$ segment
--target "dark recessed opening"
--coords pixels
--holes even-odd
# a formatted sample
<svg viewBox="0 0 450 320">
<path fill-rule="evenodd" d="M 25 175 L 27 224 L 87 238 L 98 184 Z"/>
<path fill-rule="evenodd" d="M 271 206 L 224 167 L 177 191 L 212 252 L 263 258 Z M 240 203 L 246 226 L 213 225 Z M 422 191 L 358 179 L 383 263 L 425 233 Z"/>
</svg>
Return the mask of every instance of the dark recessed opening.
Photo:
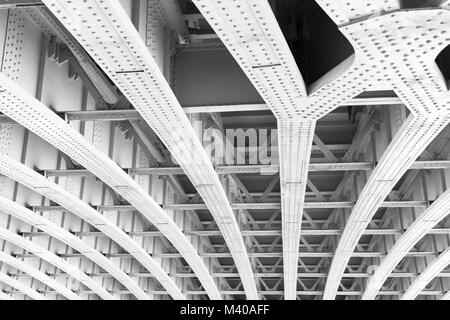
<svg viewBox="0 0 450 320">
<path fill-rule="evenodd" d="M 277 0 L 272 3 L 272 7 L 285 37 L 290 47 L 299 68 L 304 78 L 307 85 L 310 85 L 354 53 L 353 47 L 345 37 L 338 29 L 336 25 L 314 0 Z"/>
<path fill-rule="evenodd" d="M 450 76 L 450 45 L 447 46 L 447 47 L 440 52 L 435 61 L 446 81 L 447 85 L 447 87 L 449 86 Z"/>
<path fill-rule="evenodd" d="M 403 9 L 425 8 L 431 8 L 440 7 L 440 5 L 446 0 L 400 0 L 400 7 Z"/>
<path fill-rule="evenodd" d="M 178 3 L 180 8 L 184 15 L 185 14 L 199 14 L 200 12 L 194 3 L 190 0 L 178 0 Z"/>
</svg>

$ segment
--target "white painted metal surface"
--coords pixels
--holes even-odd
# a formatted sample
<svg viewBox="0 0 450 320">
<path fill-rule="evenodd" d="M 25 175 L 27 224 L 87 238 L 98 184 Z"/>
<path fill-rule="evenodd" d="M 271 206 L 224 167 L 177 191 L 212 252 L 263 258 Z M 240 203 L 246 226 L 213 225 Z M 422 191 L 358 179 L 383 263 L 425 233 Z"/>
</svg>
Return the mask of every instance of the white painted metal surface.
<svg viewBox="0 0 450 320">
<path fill-rule="evenodd" d="M 101 298 L 105 300 L 115 300 L 115 298 L 98 283 L 89 277 L 76 266 L 67 262 L 48 250 L 35 243 L 20 236 L 4 228 L 0 227 L 0 239 L 7 241 L 31 253 L 53 265 L 65 272 L 71 277 L 81 282 L 89 288 Z"/>
<path fill-rule="evenodd" d="M 376 79 L 383 75 L 413 114 L 396 135 L 363 189 L 354 208 L 335 252 L 335 257 L 331 265 L 323 299 L 333 299 L 339 287 L 341 279 L 351 255 L 357 244 L 361 235 L 382 202 L 407 169 L 431 141 L 449 122 L 448 104 L 450 96 L 448 96 L 445 82 L 435 65 L 434 58 L 448 43 L 443 33 L 439 32 L 447 22 L 448 11 L 438 9 L 401 11 L 385 14 L 378 11 L 376 15 L 343 26 L 356 17 L 346 16 L 344 7 L 354 14 L 357 9 L 349 2 L 338 3 L 329 1 L 319 1 L 320 5 L 336 22 L 355 48 L 357 64 L 356 69 L 373 65 L 373 69 L 368 71 Z M 428 28 L 431 40 L 425 37 L 417 41 L 408 41 L 422 28 Z M 356 77 L 354 70 L 346 72 L 346 76 Z M 421 54 L 416 56 L 410 53 L 420 50 Z M 438 102 L 435 97 L 444 97 Z M 366 12 L 361 12 L 358 16 L 363 16 Z M 407 56 L 408 64 L 403 62 Z M 384 10 L 382 5 L 378 7 Z"/>
<path fill-rule="evenodd" d="M 163 142 L 186 173 L 208 206 L 222 232 L 240 274 L 248 299 L 257 299 L 256 284 L 243 240 L 235 217 L 219 179 L 208 157 L 181 107 L 153 58 L 118 1 L 86 1 L 81 3 L 69 1 L 56 1 L 50 0 L 44 2 L 84 47 L 121 90 Z M 205 269 L 199 277 L 209 289 L 211 298 L 219 298 L 218 291 L 213 292 L 215 286 L 208 272 Z M 130 188 L 121 188 L 121 193 L 132 199 L 137 199 L 130 192 Z M 188 261 L 193 268 L 199 264 Z M 161 223 L 155 223 L 162 229 Z M 187 251 L 179 248 L 181 252 Z"/>
<path fill-rule="evenodd" d="M 450 264 L 450 247 L 438 257 L 430 263 L 427 267 L 413 282 L 406 291 L 400 298 L 402 300 L 411 300 L 415 299 L 430 282 L 432 280 L 444 269 Z M 448 293 L 443 296 L 444 301 L 450 298 Z"/>
<path fill-rule="evenodd" d="M 132 255 L 138 261 L 159 281 L 173 298 L 179 300 L 185 298 L 175 283 L 160 266 L 145 250 L 118 227 L 107 218 L 87 204 L 83 201 L 75 197 L 54 183 L 53 183 L 24 165 L 6 156 L 0 155 L 0 174 L 18 182 L 23 185 L 41 194 L 45 197 L 59 204 L 102 232 L 113 240 Z"/>
<path fill-rule="evenodd" d="M 438 55 L 450 43 L 448 1 L 412 1 L 383 0 L 377 1 L 317 0 L 353 47 L 355 53 L 307 88 L 293 57 L 307 70 L 306 79 L 321 69 L 320 60 L 340 53 L 324 51 L 316 29 L 307 31 L 326 15 L 313 2 L 303 1 L 301 13 L 282 11 L 296 6 L 291 2 L 246 0 L 194 0 L 202 14 L 190 14 L 193 4 L 178 6 L 176 0 L 149 0 L 89 1 L 45 0 L 60 22 L 44 7 L 0 11 L 0 41 L 3 45 L 0 81 L 0 119 L 0 194 L 6 198 L 34 209 L 105 254 L 143 288 L 149 299 L 182 298 L 277 298 L 372 299 L 376 297 L 412 299 L 450 298 L 448 273 L 442 271 L 448 264 L 448 225 L 447 217 L 449 174 L 448 170 L 450 107 L 447 61 Z M 89 286 L 53 287 L 39 291 L 45 298 L 78 295 L 83 297 L 111 299 L 133 295 L 132 290 L 115 288 L 115 273 L 86 270 L 84 253 L 68 252 L 64 255 L 73 265 L 52 254 L 61 243 L 39 231 L 25 229 L 22 237 L 13 232 L 24 223 L 2 213 L 0 236 L 7 255 L 12 244 L 25 249 L 23 264 L 39 257 L 64 271 L 54 270 L 44 262 L 49 279 L 76 279 Z M 279 164 L 213 166 L 199 139 L 212 120 L 221 131 L 237 126 L 278 129 Z M 12 273 L 6 280 L 22 279 L 26 290 L 40 290 L 43 267 L 26 274 Z M 23 299 L 23 292 L 0 282 L 0 299 Z M 114 105 L 118 97 L 111 79 L 138 110 L 121 111 L 129 102 Z M 40 33 L 56 37 L 49 42 L 52 55 L 45 58 L 46 38 L 39 41 Z M 79 63 L 63 63 L 68 46 Z M 65 53 L 60 56 L 56 42 L 63 42 Z M 157 156 L 157 169 L 146 144 Z M 43 169 L 48 180 L 30 168 Z M 404 283 L 413 283 L 403 296 Z M 31 98 L 25 91 L 35 95 L 42 104 Z M 205 18 L 217 33 L 208 29 Z M 177 183 L 169 180 L 178 174 Z M 310 155 L 315 163 L 308 165 Z"/>
<path fill-rule="evenodd" d="M 281 189 L 282 197 L 284 286 L 286 299 L 295 299 L 297 287 L 298 256 L 304 200 L 307 176 L 315 125 L 317 118 L 304 112 L 306 91 L 304 82 L 293 57 L 268 3 L 264 1 L 217 1 L 195 0 L 198 8 L 209 22 L 256 88 L 278 120 Z"/>
<path fill-rule="evenodd" d="M 4 75 L 0 74 L 0 110 L 16 121 L 46 140 L 81 164 L 96 175 L 120 194 L 139 210 L 151 223 L 160 229 L 163 233 L 183 255 L 194 271 L 212 298 L 219 299 L 220 295 L 214 282 L 203 262 L 177 225 L 174 222 L 144 190 L 110 159 L 93 147 L 78 133 L 72 129 L 60 118 Z"/>
<path fill-rule="evenodd" d="M 34 300 L 47 300 L 48 298 L 42 295 L 35 290 L 25 285 L 21 282 L 18 280 L 14 279 L 3 273 L 0 273 L 0 282 L 2 282 L 18 290 L 27 296 Z"/>
<path fill-rule="evenodd" d="M 81 298 L 65 286 L 55 280 L 44 273 L 40 271 L 36 268 L 29 265 L 3 252 L 0 252 L 0 261 L 9 265 L 20 271 L 29 275 L 35 279 L 52 288 L 58 293 L 70 300 L 80 300 Z"/>
<path fill-rule="evenodd" d="M 31 225 L 32 226 L 45 232 L 56 239 L 66 244 L 82 254 L 108 272 L 128 289 L 137 298 L 143 300 L 148 299 L 148 295 L 139 286 L 139 285 L 109 259 L 89 245 L 84 242 L 79 238 L 73 235 L 66 230 L 53 223 L 49 220 L 33 212 L 2 196 L 0 196 L 0 211 L 8 214 Z"/>
<path fill-rule="evenodd" d="M 450 190 L 448 190 L 443 194 L 423 213 L 419 216 L 390 250 L 388 254 L 382 261 L 376 270 L 375 274 L 369 278 L 364 294 L 362 298 L 366 300 L 374 299 L 381 288 L 383 284 L 395 268 L 405 256 L 414 246 L 421 239 L 434 228 L 433 227 L 450 213 Z M 445 261 L 445 255 L 429 265 L 429 270 L 423 272 L 415 281 L 403 298 L 408 299 L 416 298 L 412 292 L 418 292 L 421 283 L 425 283 L 423 279 L 429 280 L 424 285 L 428 284 L 431 275 L 436 276 L 446 265 L 443 268 L 437 267 Z"/>
<path fill-rule="evenodd" d="M 176 32 L 178 36 L 178 40 L 182 43 L 190 42 L 190 35 L 187 28 L 186 24 L 183 19 L 181 11 L 177 0 L 149 0 L 147 5 L 151 11 L 157 15 L 157 18 L 162 20 L 164 26 L 168 26 Z"/>
<path fill-rule="evenodd" d="M 54 20 L 44 8 L 40 7 L 32 7 L 30 8 L 25 8 L 24 11 L 40 30 L 49 37 L 54 36 L 63 41 L 71 51 L 80 65 L 86 73 L 94 86 L 102 96 L 106 103 L 111 104 L 118 102 L 117 95 L 111 86 L 107 85 L 108 81 L 104 74 L 97 72 L 93 63 L 92 60 L 85 58 L 80 50 L 80 46 L 76 44 L 65 34 L 60 25 L 54 22 Z"/>
<path fill-rule="evenodd" d="M 1 291 L 0 292 L 0 300 L 5 300 L 3 301 L 10 300 L 14 300 L 13 297 Z"/>
</svg>

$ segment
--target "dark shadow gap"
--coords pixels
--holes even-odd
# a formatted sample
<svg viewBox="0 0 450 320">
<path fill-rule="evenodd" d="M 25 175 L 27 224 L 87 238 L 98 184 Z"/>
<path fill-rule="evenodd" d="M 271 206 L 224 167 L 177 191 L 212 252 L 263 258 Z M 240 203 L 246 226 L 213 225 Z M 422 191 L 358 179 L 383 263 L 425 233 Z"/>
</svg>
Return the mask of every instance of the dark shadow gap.
<svg viewBox="0 0 450 320">
<path fill-rule="evenodd" d="M 447 85 L 447 89 L 449 88 L 450 74 L 450 45 L 447 46 L 447 47 L 442 50 L 436 58 L 435 61 L 445 79 Z"/>
<path fill-rule="evenodd" d="M 314 0 L 277 0 L 272 2 L 272 8 L 304 79 L 307 86 L 313 83 L 353 54 L 354 50 L 350 43 L 338 29 L 336 25 L 331 19 Z"/>
</svg>

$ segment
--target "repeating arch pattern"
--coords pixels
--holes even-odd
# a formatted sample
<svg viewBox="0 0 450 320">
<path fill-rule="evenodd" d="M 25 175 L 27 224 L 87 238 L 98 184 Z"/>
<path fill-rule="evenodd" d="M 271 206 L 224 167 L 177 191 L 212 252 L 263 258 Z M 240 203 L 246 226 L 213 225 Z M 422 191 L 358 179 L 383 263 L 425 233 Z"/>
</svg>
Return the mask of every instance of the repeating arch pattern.
<svg viewBox="0 0 450 320">
<path fill-rule="evenodd" d="M 195 249 L 177 225 L 145 191 L 115 163 L 91 145 L 77 132 L 69 126 L 53 112 L 29 95 L 26 91 L 2 74 L 0 74 L 0 85 L 2 89 L 0 93 L 0 108 L 2 112 L 47 141 L 75 160 L 93 173 L 126 199 L 147 219 L 163 233 L 167 238 L 180 252 L 192 268 L 212 299 L 220 299 L 221 297 L 216 285 L 203 261 L 198 255 Z"/>
<path fill-rule="evenodd" d="M 120 245 L 127 251 L 148 270 L 166 289 L 171 296 L 175 299 L 181 300 L 185 298 L 175 283 L 154 259 L 139 245 L 124 232 L 107 218 L 87 204 L 83 201 L 75 197 L 60 187 L 24 165 L 14 160 L 9 157 L 0 155 L 0 173 L 5 176 L 20 183 L 25 186 L 41 194 L 51 200 L 57 203 L 98 229 L 113 240 Z"/>
<path fill-rule="evenodd" d="M 2 282 L 9 286 L 14 288 L 34 300 L 47 300 L 47 298 L 39 293 L 35 290 L 25 285 L 21 282 L 18 280 L 12 278 L 3 273 L 0 273 L 0 282 Z"/>
<path fill-rule="evenodd" d="M 398 264 L 420 239 L 424 237 L 435 225 L 450 213 L 450 190 L 446 190 L 422 215 L 420 215 L 390 250 L 388 254 L 382 261 L 375 273 L 369 280 L 362 299 L 374 299 L 377 293 L 387 278 Z M 441 264 L 445 268 L 445 254 L 442 258 L 438 258 L 429 265 L 429 270 L 422 273 L 414 282 L 405 294 L 404 299 L 414 298 L 412 292 L 416 292 L 424 281 L 423 279 L 429 279 L 430 275 L 434 276 L 442 270 L 435 272 Z M 424 285 L 430 281 L 428 280 Z"/>
<path fill-rule="evenodd" d="M 432 280 L 444 269 L 450 264 L 450 249 L 448 249 L 444 252 L 427 266 L 427 268 L 417 277 L 406 291 L 401 297 L 402 300 L 412 300 L 416 298 L 420 293 L 427 285 Z M 448 300 L 450 296 L 448 293 L 443 296 L 443 300 Z"/>
<path fill-rule="evenodd" d="M 50 221 L 34 212 L 21 206 L 14 202 L 0 195 L 0 211 L 1 211 L 17 218 L 46 233 L 56 239 L 66 244 L 82 254 L 94 262 L 108 272 L 128 289 L 136 298 L 144 300 L 148 299 L 148 295 L 142 290 L 139 285 L 109 259 L 74 235 Z"/>
<path fill-rule="evenodd" d="M 53 13 L 84 47 L 114 82 L 163 142 L 186 173 L 207 205 L 221 231 L 231 253 L 241 278 L 248 299 L 259 299 L 256 284 L 244 242 L 236 219 L 220 181 L 201 143 L 159 68 L 118 0 L 106 1 L 93 0 L 80 2 L 48 0 L 44 2 Z M 74 8 L 79 9 L 76 17 L 73 16 Z M 218 298 L 217 292 L 213 297 Z"/>
<path fill-rule="evenodd" d="M 0 239 L 7 241 L 31 253 L 53 265 L 65 272 L 73 278 L 84 284 L 94 292 L 101 298 L 105 300 L 115 300 L 115 298 L 99 284 L 74 265 L 69 263 L 43 247 L 12 232 L 5 228 L 0 228 Z"/>
<path fill-rule="evenodd" d="M 52 288 L 57 292 L 63 296 L 70 300 L 80 300 L 80 297 L 64 286 L 52 278 L 35 268 L 3 252 L 0 252 L 0 261 L 9 265 L 20 271 L 25 273 L 31 276 L 35 279 L 43 283 Z"/>
</svg>

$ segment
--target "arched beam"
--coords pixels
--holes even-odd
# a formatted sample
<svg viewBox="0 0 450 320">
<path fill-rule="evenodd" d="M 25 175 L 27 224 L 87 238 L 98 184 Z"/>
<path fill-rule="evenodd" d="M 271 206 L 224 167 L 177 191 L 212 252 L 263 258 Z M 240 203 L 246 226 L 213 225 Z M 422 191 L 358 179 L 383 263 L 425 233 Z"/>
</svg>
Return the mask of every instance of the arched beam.
<svg viewBox="0 0 450 320">
<path fill-rule="evenodd" d="M 45 261 L 55 266 L 63 271 L 89 288 L 101 298 L 105 300 L 114 300 L 116 299 L 99 284 L 83 272 L 77 267 L 75 265 L 71 264 L 57 256 L 53 253 L 29 240 L 22 237 L 17 234 L 12 232 L 7 229 L 0 227 L 0 239 L 7 241 L 35 255 Z"/>
<path fill-rule="evenodd" d="M 145 191 L 113 161 L 87 142 L 85 138 L 73 129 L 53 112 L 30 95 L 23 89 L 8 78 L 0 73 L 0 111 L 7 115 L 69 156 L 97 176 L 125 199 L 129 201 L 148 221 L 158 228 L 183 256 L 199 279 L 211 299 L 222 299 L 218 289 L 208 269 L 192 245 L 174 221 L 167 215 L 150 195 Z"/>
<path fill-rule="evenodd" d="M 395 185 L 409 167 L 438 133 L 443 129 L 448 122 L 444 117 L 435 117 L 431 118 L 417 117 L 410 116 L 396 135 L 376 167 L 359 196 L 345 227 L 340 239 L 328 274 L 327 283 L 324 295 L 324 299 L 334 299 L 343 274 L 350 258 L 357 244 L 372 218 L 384 200 Z"/>
<path fill-rule="evenodd" d="M 94 248 L 84 242 L 79 238 L 45 218 L 34 212 L 21 206 L 14 202 L 0 195 L 0 211 L 1 211 L 29 224 L 36 228 L 45 232 L 49 235 L 71 247 L 82 254 L 89 259 L 108 272 L 128 289 L 137 298 L 143 300 L 149 299 L 149 296 L 140 288 L 138 284 L 134 281 L 123 271 L 110 260 Z"/>
<path fill-rule="evenodd" d="M 29 265 L 24 262 L 13 257 L 5 253 L 0 251 L 0 261 L 13 267 L 18 270 L 27 274 L 44 284 L 54 289 L 56 292 L 70 300 L 80 300 L 81 298 L 73 292 L 63 285 L 47 275 L 36 268 Z"/>
<path fill-rule="evenodd" d="M 421 239 L 429 232 L 433 229 L 433 227 L 448 215 L 450 214 L 450 190 L 447 190 L 423 213 L 419 216 L 394 245 L 389 252 L 384 258 L 374 274 L 368 280 L 365 291 L 362 297 L 365 300 L 374 299 L 379 291 L 383 284 L 395 268 L 402 260 L 405 256 L 414 246 Z M 428 279 L 429 275 L 437 268 L 430 265 L 430 270 L 424 275 L 420 275 L 413 283 L 410 288 L 406 299 L 414 299 L 412 292 L 417 292 L 417 289 L 423 281 L 422 279 Z M 440 263 L 437 258 L 435 262 L 437 267 Z"/>
<path fill-rule="evenodd" d="M 281 187 L 283 256 L 284 282 L 285 298 L 291 300 L 296 298 L 297 284 L 298 258 L 304 199 L 311 150 L 317 117 L 308 115 L 304 112 L 306 103 L 306 89 L 304 81 L 276 19 L 268 2 L 247 0 L 241 1 L 221 1 L 193 0 L 197 7 L 213 28 L 256 88 L 276 117 L 278 121 L 280 160 L 280 177 Z M 242 38 L 254 40 L 243 43 Z"/>
<path fill-rule="evenodd" d="M 185 172 L 207 205 L 223 236 L 232 255 L 248 299 L 258 299 L 255 281 L 247 250 L 236 219 L 226 194 L 209 158 L 183 110 L 154 59 L 119 2 L 115 0 L 107 1 L 91 0 L 79 2 L 63 0 L 46 0 L 45 4 L 86 50 L 128 99 L 162 141 Z M 211 294 L 212 298 L 219 299 L 219 293 L 216 289 L 211 277 L 204 271 L 198 278 L 211 283 L 204 285 Z M 105 42 L 99 43 L 98 39 L 105 39 Z M 182 252 L 187 249 L 177 248 Z M 190 263 L 195 269 L 196 264 Z"/>
<path fill-rule="evenodd" d="M 15 181 L 57 203 L 80 218 L 84 220 L 106 235 L 127 251 L 149 271 L 162 285 L 174 299 L 183 300 L 185 297 L 173 280 L 149 254 L 135 241 L 122 230 L 103 215 L 81 200 L 77 198 L 56 184 L 47 179 L 21 163 L 7 156 L 0 155 L 0 174 L 1 174 Z"/>
<path fill-rule="evenodd" d="M 298 69 L 291 62 L 289 51 L 283 41 L 283 37 L 267 3 L 249 0 L 240 2 L 194 0 L 200 10 L 241 66 L 279 120 L 279 131 L 291 132 L 296 139 L 284 140 L 281 133 L 280 145 L 281 167 L 287 168 L 282 196 L 283 210 L 283 218 L 302 206 L 305 174 L 299 174 L 304 163 L 309 160 L 307 138 L 315 128 L 306 124 L 305 120 L 314 121 L 331 111 L 348 99 L 371 87 L 375 83 L 384 81 L 386 75 L 382 68 L 385 63 L 381 61 L 373 68 L 371 51 L 366 59 L 367 47 L 375 47 L 372 43 L 361 43 L 358 38 L 359 29 L 351 25 L 342 29 L 356 49 L 355 55 L 347 59 L 311 86 L 308 97 L 301 97 L 305 90 L 298 90 L 296 98 L 289 101 L 286 111 L 281 107 L 287 102 L 274 98 L 271 93 L 288 99 L 291 76 L 290 71 Z M 396 137 L 362 194 L 341 240 L 331 269 L 324 297 L 328 299 L 334 296 L 346 265 L 360 237 L 373 215 L 388 193 L 411 163 L 411 159 L 403 155 L 418 156 L 426 146 L 442 129 L 449 120 L 440 114 L 428 116 L 429 110 L 411 102 L 409 104 L 414 114 L 422 114 L 422 117 L 410 118 Z M 357 3 L 338 0 L 339 4 L 327 0 L 319 1 L 339 26 L 364 17 L 399 8 L 398 1 L 361 1 Z M 297 250 L 291 254 L 285 254 L 285 296 L 291 300 L 294 296 L 295 278 L 290 277 L 297 272 L 290 267 L 297 267 L 297 260 L 286 260 L 298 255 L 298 240 L 288 238 L 301 232 L 299 225 L 288 231 L 290 224 L 283 224 L 283 245 L 293 244 Z M 401 87 L 397 89 L 409 103 L 410 88 Z M 303 123 L 285 123 L 279 118 L 302 119 Z M 389 81 L 396 89 L 399 78 Z M 438 81 L 438 88 L 442 89 L 442 83 Z M 301 145 L 302 153 L 296 152 Z M 302 216 L 300 211 L 294 217 Z M 438 106 L 434 111 L 442 111 Z M 286 251 L 294 251 L 294 246 Z M 371 24 L 370 33 L 374 29 Z"/>
<path fill-rule="evenodd" d="M 450 264 L 450 248 L 449 248 L 427 266 L 425 270 L 415 279 L 400 299 L 403 300 L 414 300 L 431 281 L 444 269 Z M 448 299 L 449 294 L 447 293 L 442 299 Z"/>
<path fill-rule="evenodd" d="M 11 287 L 16 289 L 34 300 L 48 300 L 48 298 L 40 294 L 40 293 L 33 289 L 25 285 L 21 282 L 18 280 L 14 279 L 7 275 L 1 272 L 0 273 L 0 282 L 1 282 Z"/>
<path fill-rule="evenodd" d="M 56 36 L 59 39 L 63 41 L 66 46 L 68 46 L 79 64 L 86 74 L 94 87 L 99 93 L 104 101 L 108 104 L 113 105 L 118 102 L 117 94 L 112 86 L 108 83 L 108 79 L 104 74 L 97 72 L 97 68 L 91 59 L 86 59 L 79 46 L 72 41 L 65 33 L 61 26 L 56 23 L 53 18 L 45 7 L 39 6 L 26 7 L 22 9 L 33 23 L 48 37 Z"/>
<path fill-rule="evenodd" d="M 448 20 L 449 14 L 445 10 L 437 9 L 395 11 L 388 14 L 383 12 L 371 12 L 368 16 L 362 13 L 356 15 L 355 10 L 346 10 L 355 16 L 345 18 L 345 13 L 341 6 L 354 6 L 353 2 L 337 2 L 326 0 L 320 0 L 319 3 L 341 27 L 340 29 L 355 47 L 356 55 L 363 58 L 363 64 L 373 67 L 371 72 L 375 79 L 385 79 L 393 88 L 412 113 L 397 133 L 382 157 L 366 184 L 348 220 L 339 242 L 330 268 L 324 293 L 324 299 L 334 299 L 350 257 L 366 227 L 388 194 L 413 162 L 450 121 L 448 103 L 449 98 L 444 79 L 435 66 L 434 59 L 437 55 L 449 42 L 439 31 L 449 27 Z M 418 32 L 417 25 L 420 29 L 425 26 L 431 29 L 433 40 L 409 41 Z M 424 53 L 419 56 L 412 56 L 411 52 L 419 51 Z M 378 7 L 384 11 L 382 1 L 378 1 Z M 410 59 L 408 65 L 403 62 L 406 56 Z M 422 83 L 423 78 L 430 79 L 427 83 Z M 440 100 L 436 97 L 447 97 Z M 392 10 L 390 5 L 388 10 Z"/>
</svg>

